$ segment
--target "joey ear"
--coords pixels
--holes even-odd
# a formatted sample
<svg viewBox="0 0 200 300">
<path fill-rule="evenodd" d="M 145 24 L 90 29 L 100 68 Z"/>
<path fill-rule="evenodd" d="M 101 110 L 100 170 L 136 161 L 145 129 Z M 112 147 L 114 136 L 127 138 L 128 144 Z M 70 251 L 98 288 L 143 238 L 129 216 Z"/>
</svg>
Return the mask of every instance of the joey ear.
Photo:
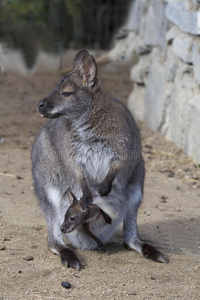
<svg viewBox="0 0 200 300">
<path fill-rule="evenodd" d="M 67 196 L 68 194 L 69 201 L 71 205 L 75 202 L 77 201 L 77 200 L 73 193 L 68 190 L 67 191 Z"/>
<path fill-rule="evenodd" d="M 84 57 L 89 55 L 89 52 L 85 49 L 81 50 L 76 54 L 76 55 L 74 59 L 73 66 L 74 67 L 80 64 L 80 63 L 83 58 Z"/>
<path fill-rule="evenodd" d="M 96 80 L 97 74 L 97 67 L 94 57 L 90 55 L 86 56 L 85 55 L 81 61 L 79 68 L 81 76 L 83 77 L 85 83 L 90 87 L 92 87 L 94 84 Z"/>
</svg>

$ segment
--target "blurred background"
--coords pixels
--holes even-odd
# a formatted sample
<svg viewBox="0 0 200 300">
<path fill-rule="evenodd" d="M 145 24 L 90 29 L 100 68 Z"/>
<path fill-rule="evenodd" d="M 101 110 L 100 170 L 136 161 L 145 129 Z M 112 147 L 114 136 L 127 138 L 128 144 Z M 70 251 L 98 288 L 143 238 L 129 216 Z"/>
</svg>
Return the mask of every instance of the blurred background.
<svg viewBox="0 0 200 300">
<path fill-rule="evenodd" d="M 0 0 L 0 43 L 6 44 L 9 48 L 20 50 L 22 54 L 27 67 L 32 69 L 39 51 L 42 50 L 47 53 L 52 53 L 62 55 L 66 49 L 72 48 L 75 49 L 83 48 L 96 49 L 110 49 L 113 37 L 116 32 L 122 25 L 126 18 L 131 0 L 64 0 Z"/>
<path fill-rule="evenodd" d="M 2 73 L 7 72 L 15 72 L 26 77 L 41 72 L 54 73 L 63 69 L 62 75 L 68 72 L 77 49 L 87 48 L 94 57 L 98 59 L 97 63 L 106 59 L 105 69 L 114 73 L 118 72 L 120 76 L 127 74 L 127 78 L 132 81 L 132 89 L 126 97 L 128 106 L 136 119 L 143 122 L 154 131 L 160 131 L 165 138 L 172 141 L 188 155 L 200 164 L 200 139 L 196 138 L 197 130 L 200 126 L 200 98 L 199 94 L 200 78 L 200 30 L 199 26 L 200 0 L 94 0 L 0 0 L 0 65 Z"/>
</svg>

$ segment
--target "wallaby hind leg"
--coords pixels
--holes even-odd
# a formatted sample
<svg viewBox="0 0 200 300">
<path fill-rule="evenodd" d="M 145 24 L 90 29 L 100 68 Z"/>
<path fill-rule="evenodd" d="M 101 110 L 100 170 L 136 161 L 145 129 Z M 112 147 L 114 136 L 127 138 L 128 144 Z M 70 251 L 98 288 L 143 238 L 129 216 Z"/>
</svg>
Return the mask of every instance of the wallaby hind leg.
<svg viewBox="0 0 200 300">
<path fill-rule="evenodd" d="M 48 245 L 50 250 L 54 253 L 60 255 L 61 261 L 63 265 L 67 267 L 71 267 L 78 270 L 78 272 L 81 268 L 81 264 L 78 258 L 74 252 L 70 249 L 68 248 L 64 242 L 62 233 L 60 230 L 60 223 L 58 222 L 58 218 L 56 217 L 51 216 L 51 220 L 47 220 L 48 232 Z"/>
<path fill-rule="evenodd" d="M 66 246 L 65 241 L 64 243 L 63 235 L 60 229 L 62 223 L 64 218 L 63 214 L 61 212 L 61 204 L 62 198 L 60 194 L 59 189 L 55 188 L 50 188 L 47 191 L 43 189 L 39 190 L 42 191 L 38 197 L 40 201 L 42 209 L 46 217 L 47 222 L 48 234 L 48 245 L 50 250 L 54 253 L 60 255 L 61 260 L 62 264 L 68 267 L 72 267 L 78 270 L 82 268 L 79 260 L 74 252 Z M 69 201 L 66 198 L 62 201 Z"/>
<path fill-rule="evenodd" d="M 166 263 L 166 261 L 162 253 L 158 250 L 152 246 L 148 244 L 141 241 L 139 237 L 137 226 L 137 215 L 138 209 L 142 199 L 143 193 L 142 189 L 142 185 L 137 184 L 130 187 L 129 188 L 129 202 L 127 205 L 126 214 L 124 218 L 124 244 L 126 248 L 134 250 L 138 252 L 144 256 L 144 257 L 152 260 L 158 262 Z"/>
<path fill-rule="evenodd" d="M 88 234 L 90 236 L 95 240 L 99 248 L 102 252 L 106 252 L 105 247 L 105 246 L 101 240 L 94 235 L 91 231 L 89 227 L 89 224 L 85 223 L 84 222 L 83 227 Z"/>
</svg>

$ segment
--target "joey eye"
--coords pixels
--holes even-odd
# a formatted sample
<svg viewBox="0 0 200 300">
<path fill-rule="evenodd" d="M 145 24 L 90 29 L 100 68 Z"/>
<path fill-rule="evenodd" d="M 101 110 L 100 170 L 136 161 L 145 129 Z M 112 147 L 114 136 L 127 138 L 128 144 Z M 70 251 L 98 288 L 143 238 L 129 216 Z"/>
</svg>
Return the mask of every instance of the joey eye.
<svg viewBox="0 0 200 300">
<path fill-rule="evenodd" d="M 70 220 L 73 221 L 75 220 L 75 217 L 71 217 Z"/>
<path fill-rule="evenodd" d="M 74 93 L 72 92 L 62 92 L 61 95 L 65 97 L 67 97 L 71 95 L 72 94 Z"/>
</svg>

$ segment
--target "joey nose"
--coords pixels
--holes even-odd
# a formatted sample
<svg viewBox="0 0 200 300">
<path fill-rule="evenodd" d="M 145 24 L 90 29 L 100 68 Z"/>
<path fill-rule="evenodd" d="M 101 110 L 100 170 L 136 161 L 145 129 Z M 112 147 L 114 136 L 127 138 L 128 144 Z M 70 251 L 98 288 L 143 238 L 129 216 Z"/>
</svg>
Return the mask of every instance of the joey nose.
<svg viewBox="0 0 200 300">
<path fill-rule="evenodd" d="M 66 233 L 64 226 L 62 225 L 60 228 L 60 230 L 64 233 Z"/>
</svg>

